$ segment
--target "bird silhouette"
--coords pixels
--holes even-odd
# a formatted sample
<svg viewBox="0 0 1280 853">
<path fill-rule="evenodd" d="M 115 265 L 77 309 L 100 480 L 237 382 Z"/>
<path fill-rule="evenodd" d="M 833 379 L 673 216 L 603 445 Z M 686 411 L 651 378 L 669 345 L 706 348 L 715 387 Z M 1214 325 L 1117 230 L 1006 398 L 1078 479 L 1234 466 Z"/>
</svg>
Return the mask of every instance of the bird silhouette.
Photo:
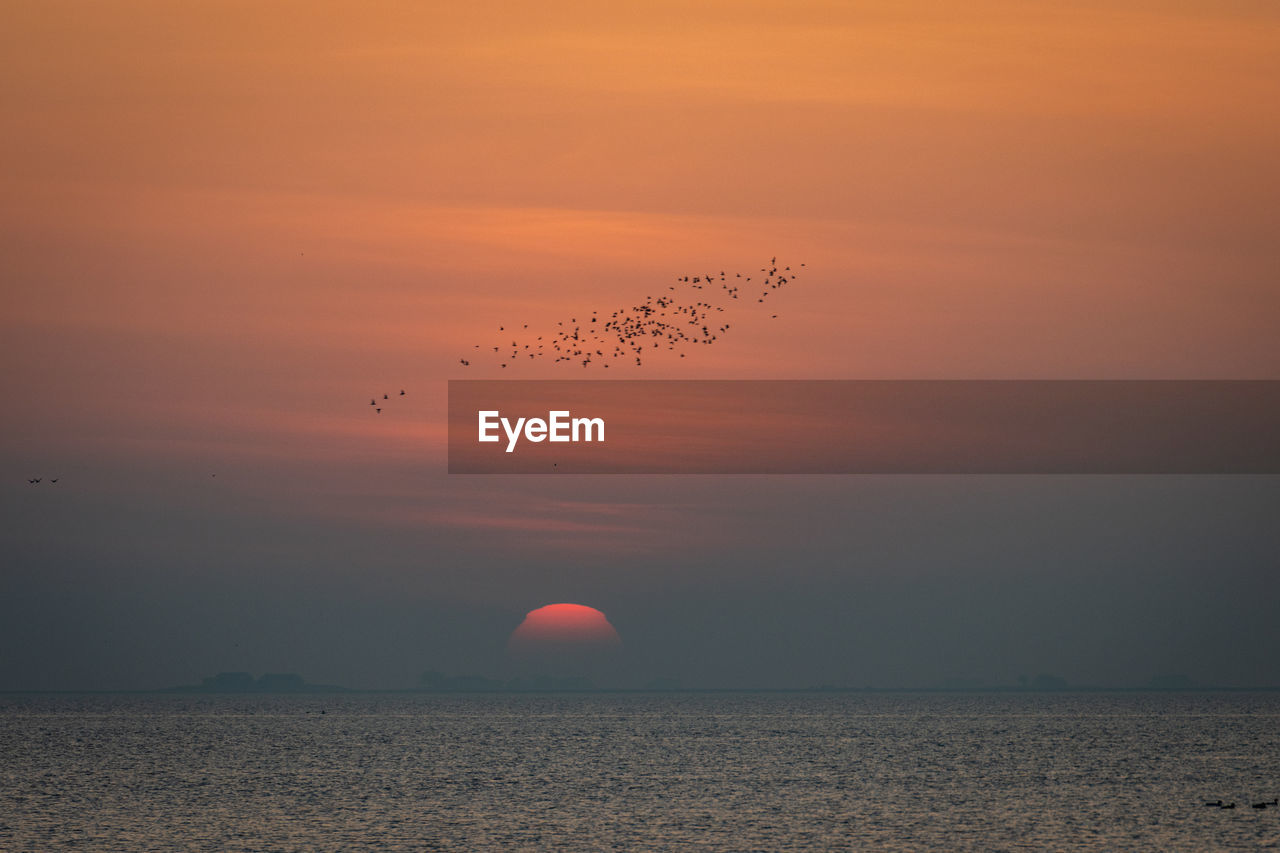
<svg viewBox="0 0 1280 853">
<path fill-rule="evenodd" d="M 499 365 L 504 368 L 522 353 L 532 360 L 547 357 L 552 363 L 576 362 L 584 368 L 599 366 L 607 369 L 613 360 L 629 356 L 637 366 L 643 365 L 645 353 L 657 349 L 674 352 L 683 359 L 689 347 L 717 344 L 731 327 L 730 323 L 712 323 L 711 318 L 742 301 L 739 285 L 729 283 L 729 272 L 723 269 L 717 274 L 680 275 L 658 296 L 649 293 L 641 300 L 614 310 L 592 309 L 580 325 L 576 314 L 557 322 L 550 336 L 537 335 L 535 340 L 510 340 L 510 355 L 499 356 Z M 765 273 L 756 304 L 762 304 L 782 286 L 797 279 L 788 266 L 780 276 L 775 255 L 761 271 Z M 751 282 L 753 277 L 733 273 L 733 280 Z M 470 360 L 460 359 L 461 366 L 470 366 Z M 503 347 L 493 346 L 494 353 L 500 353 Z M 522 323 L 519 327 L 527 331 L 529 324 Z M 770 313 L 770 319 L 776 319 L 781 315 Z"/>
</svg>

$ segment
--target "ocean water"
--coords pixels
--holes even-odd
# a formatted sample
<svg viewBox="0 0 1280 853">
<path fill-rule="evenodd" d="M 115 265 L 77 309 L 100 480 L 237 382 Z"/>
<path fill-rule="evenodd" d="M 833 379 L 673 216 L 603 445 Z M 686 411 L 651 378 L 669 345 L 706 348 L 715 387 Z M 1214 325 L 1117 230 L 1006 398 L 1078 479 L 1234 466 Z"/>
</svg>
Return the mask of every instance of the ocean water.
<svg viewBox="0 0 1280 853">
<path fill-rule="evenodd" d="M 0 696 L 0 850 L 639 850 L 1211 850 L 1271 848 L 1280 845 L 1280 808 L 1250 808 L 1280 793 L 1280 693 L 829 694 L 687 694 L 226 696 Z M 1204 806 L 1218 799 L 1238 804 L 1232 811 Z"/>
</svg>

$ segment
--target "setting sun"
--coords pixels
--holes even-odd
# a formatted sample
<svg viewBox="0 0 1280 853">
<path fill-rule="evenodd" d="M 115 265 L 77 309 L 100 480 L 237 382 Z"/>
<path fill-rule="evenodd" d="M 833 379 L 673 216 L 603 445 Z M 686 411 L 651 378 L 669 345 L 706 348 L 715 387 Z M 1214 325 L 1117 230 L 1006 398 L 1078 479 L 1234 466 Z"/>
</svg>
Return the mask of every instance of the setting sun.
<svg viewBox="0 0 1280 853">
<path fill-rule="evenodd" d="M 621 645 L 621 638 L 602 612 L 592 607 L 569 603 L 559 603 L 544 606 L 529 612 L 510 637 L 508 648 L 513 655 L 523 656 L 560 648 L 569 649 L 607 648 Z"/>
</svg>

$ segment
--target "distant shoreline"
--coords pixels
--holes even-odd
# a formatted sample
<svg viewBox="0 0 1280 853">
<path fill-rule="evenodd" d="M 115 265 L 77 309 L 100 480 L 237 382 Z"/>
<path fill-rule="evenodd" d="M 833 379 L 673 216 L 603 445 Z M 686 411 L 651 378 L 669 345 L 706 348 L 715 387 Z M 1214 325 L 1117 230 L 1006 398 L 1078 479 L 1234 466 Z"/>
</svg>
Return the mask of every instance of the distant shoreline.
<svg viewBox="0 0 1280 853">
<path fill-rule="evenodd" d="M 304 687 L 282 690 L 261 689 L 245 690 L 220 690 L 194 686 L 183 686 L 147 689 L 1 689 L 0 696 L 29 695 L 140 695 L 173 696 L 246 696 L 394 695 L 452 696 L 461 695 L 604 695 L 608 694 L 639 695 L 683 694 L 694 695 L 757 694 L 797 694 L 820 695 L 843 694 L 947 694 L 954 695 L 977 694 L 1004 694 L 1027 695 L 1145 693 L 1156 694 L 1187 693 L 1261 693 L 1280 692 L 1280 686 L 1242 687 L 1238 686 L 1130 687 L 1073 686 L 1060 688 L 986 687 L 860 687 L 756 688 L 743 687 L 703 688 L 495 688 L 481 689 L 377 688 L 352 688 L 333 685 L 308 685 Z"/>
</svg>

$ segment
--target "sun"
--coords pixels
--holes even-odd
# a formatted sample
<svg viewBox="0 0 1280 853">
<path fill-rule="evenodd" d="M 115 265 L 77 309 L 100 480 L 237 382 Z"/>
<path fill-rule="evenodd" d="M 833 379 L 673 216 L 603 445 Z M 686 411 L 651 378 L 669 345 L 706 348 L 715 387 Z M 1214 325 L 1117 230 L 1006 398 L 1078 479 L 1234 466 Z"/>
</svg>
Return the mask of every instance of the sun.
<svg viewBox="0 0 1280 853">
<path fill-rule="evenodd" d="M 569 603 L 559 603 L 543 606 L 529 612 L 512 633 L 507 644 L 508 653 L 517 661 L 548 664 L 558 663 L 563 664 L 583 663 L 601 658 L 621 646 L 621 637 L 602 611 L 588 606 Z"/>
<path fill-rule="evenodd" d="M 569 603 L 560 603 L 543 606 L 529 612 L 512 634 L 508 644 L 518 646 L 549 644 L 562 644 L 593 646 L 604 646 L 619 645 L 622 641 L 616 630 L 600 610 L 588 606 Z"/>
</svg>

